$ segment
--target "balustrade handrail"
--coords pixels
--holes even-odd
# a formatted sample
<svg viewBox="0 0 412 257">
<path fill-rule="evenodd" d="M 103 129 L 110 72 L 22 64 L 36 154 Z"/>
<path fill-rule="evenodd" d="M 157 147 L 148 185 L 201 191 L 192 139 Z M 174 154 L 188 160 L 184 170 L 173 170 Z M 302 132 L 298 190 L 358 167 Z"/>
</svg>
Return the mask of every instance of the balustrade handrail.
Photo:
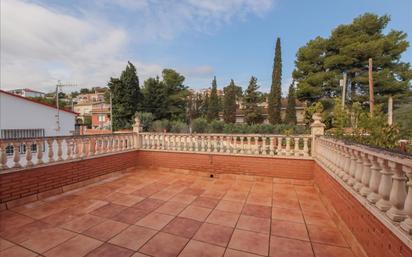
<svg viewBox="0 0 412 257">
<path fill-rule="evenodd" d="M 311 134 L 292 134 L 288 135 L 284 134 L 271 134 L 257 133 L 253 134 L 233 133 L 197 133 L 193 132 L 191 133 L 183 133 L 163 132 L 141 132 L 138 134 L 147 135 L 154 135 L 152 134 L 161 135 L 166 135 L 187 136 L 229 136 L 246 137 L 250 136 L 255 137 L 253 136 L 268 137 L 287 137 L 296 138 L 294 137 L 303 138 L 311 138 Z"/>
<path fill-rule="evenodd" d="M 408 156 L 399 154 L 362 145 L 324 137 L 315 137 L 315 160 L 336 180 L 348 191 L 366 208 L 406 244 L 412 248 L 412 159 Z"/>
<path fill-rule="evenodd" d="M 96 134 L 76 135 L 58 136 L 54 136 L 34 137 L 19 138 L 9 139 L 0 139 L 0 143 L 20 142 L 30 140 L 37 140 L 41 139 L 45 140 L 50 139 L 59 139 L 78 138 L 92 138 L 102 136 L 124 135 L 127 134 L 132 135 L 135 133 L 131 132 L 118 132 L 114 133 L 110 133 Z"/>
</svg>

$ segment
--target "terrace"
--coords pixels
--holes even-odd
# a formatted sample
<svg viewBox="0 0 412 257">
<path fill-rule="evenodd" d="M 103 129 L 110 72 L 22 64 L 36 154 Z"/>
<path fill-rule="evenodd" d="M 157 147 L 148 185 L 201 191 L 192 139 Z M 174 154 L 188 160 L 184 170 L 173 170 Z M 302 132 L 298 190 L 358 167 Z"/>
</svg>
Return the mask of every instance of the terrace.
<svg viewBox="0 0 412 257">
<path fill-rule="evenodd" d="M 180 134 L 156 133 L 141 133 L 137 124 L 132 133 L 88 136 L 24 139 L 15 141 L 1 141 L 0 176 L 1 193 L 0 232 L 0 256 L 240 256 L 315 256 L 319 257 L 370 256 L 412 256 L 412 183 L 407 183 L 412 177 L 412 159 L 359 145 L 348 144 L 323 136 L 323 126 L 316 115 L 311 134 L 298 136 L 278 135 Z"/>
</svg>

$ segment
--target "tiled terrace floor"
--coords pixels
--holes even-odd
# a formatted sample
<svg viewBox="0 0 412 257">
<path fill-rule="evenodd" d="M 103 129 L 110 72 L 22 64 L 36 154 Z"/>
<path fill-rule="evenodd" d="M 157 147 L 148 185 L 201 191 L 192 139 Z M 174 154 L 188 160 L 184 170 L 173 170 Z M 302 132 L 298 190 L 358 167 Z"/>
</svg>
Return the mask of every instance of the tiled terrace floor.
<svg viewBox="0 0 412 257">
<path fill-rule="evenodd" d="M 155 171 L 138 171 L 117 178 L 23 206 L 0 212 L 0 257 L 27 256 L 42 256 L 59 257 L 94 256 L 103 257 L 107 256 L 122 257 L 160 256 L 211 257 L 218 256 L 235 257 L 269 256 L 284 257 L 345 257 L 354 256 L 347 243 L 323 204 L 318 193 L 312 185 L 297 185 L 278 183 L 255 182 L 240 180 L 203 177 Z"/>
</svg>

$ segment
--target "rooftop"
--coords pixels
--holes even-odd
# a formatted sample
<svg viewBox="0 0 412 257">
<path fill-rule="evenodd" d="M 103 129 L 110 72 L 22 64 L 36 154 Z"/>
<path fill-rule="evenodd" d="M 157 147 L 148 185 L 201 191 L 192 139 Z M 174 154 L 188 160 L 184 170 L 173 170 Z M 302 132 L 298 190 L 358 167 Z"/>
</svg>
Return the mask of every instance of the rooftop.
<svg viewBox="0 0 412 257">
<path fill-rule="evenodd" d="M 283 179 L 259 182 L 250 178 L 246 180 L 233 176 L 218 178 L 210 178 L 194 175 L 160 171 L 136 169 L 133 173 L 124 174 L 92 185 L 1 212 L 1 231 L 3 256 L 12 256 L 25 253 L 29 256 L 40 254 L 47 256 L 94 256 L 102 256 L 102 252 L 110 252 L 112 256 L 282 256 L 355 256 L 339 226 L 330 207 L 322 203 L 322 196 L 311 181 L 302 181 Z"/>
</svg>

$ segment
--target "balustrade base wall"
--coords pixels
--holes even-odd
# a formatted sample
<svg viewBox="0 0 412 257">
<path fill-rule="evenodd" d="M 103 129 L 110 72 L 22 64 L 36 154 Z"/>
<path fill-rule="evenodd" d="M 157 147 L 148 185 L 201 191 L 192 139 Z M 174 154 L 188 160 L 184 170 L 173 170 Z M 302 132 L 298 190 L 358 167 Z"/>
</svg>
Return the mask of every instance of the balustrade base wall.
<svg viewBox="0 0 412 257">
<path fill-rule="evenodd" d="M 131 152 L 119 153 L 116 154 L 75 161 L 49 165 L 41 167 L 26 169 L 21 171 L 2 174 L 0 176 L 0 203 L 4 209 L 6 206 L 10 208 L 17 205 L 49 196 L 61 193 L 65 191 L 86 185 L 81 182 L 96 182 L 100 179 L 106 178 L 115 172 L 122 171 L 136 166 L 139 160 L 136 157 L 136 150 Z"/>
<path fill-rule="evenodd" d="M 179 169 L 208 172 L 211 174 L 237 174 L 259 176 L 294 179 L 299 179 L 308 180 L 313 179 L 313 169 L 314 161 L 302 159 L 278 158 L 246 156 L 241 156 L 210 154 L 184 153 L 168 152 L 141 150 L 137 152 L 138 160 L 138 165 L 144 167 Z"/>
<path fill-rule="evenodd" d="M 407 246 L 387 228 L 370 212 L 360 203 L 358 201 L 320 166 L 315 163 L 314 166 L 314 181 L 323 195 L 326 196 L 329 201 L 355 237 L 359 243 L 370 257 L 408 257 L 412 256 L 412 250 Z"/>
</svg>

